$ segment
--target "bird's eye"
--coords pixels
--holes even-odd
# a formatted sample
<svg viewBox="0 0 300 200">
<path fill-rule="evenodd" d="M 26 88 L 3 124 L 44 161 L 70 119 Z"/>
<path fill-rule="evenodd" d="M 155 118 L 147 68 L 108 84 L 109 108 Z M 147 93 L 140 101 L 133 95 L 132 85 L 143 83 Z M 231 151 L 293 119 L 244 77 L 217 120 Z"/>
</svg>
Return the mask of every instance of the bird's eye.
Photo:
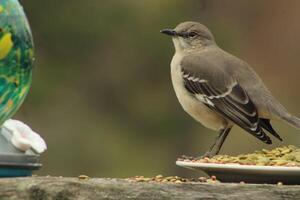
<svg viewBox="0 0 300 200">
<path fill-rule="evenodd" d="M 191 32 L 187 35 L 192 38 L 198 35 L 196 32 Z"/>
</svg>

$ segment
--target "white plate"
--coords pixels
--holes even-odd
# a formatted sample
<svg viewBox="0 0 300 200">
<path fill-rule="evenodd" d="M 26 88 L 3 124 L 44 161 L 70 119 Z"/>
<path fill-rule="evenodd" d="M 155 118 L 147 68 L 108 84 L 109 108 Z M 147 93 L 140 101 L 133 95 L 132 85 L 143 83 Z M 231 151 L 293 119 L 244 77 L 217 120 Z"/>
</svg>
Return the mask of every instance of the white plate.
<svg viewBox="0 0 300 200">
<path fill-rule="evenodd" d="M 214 175 L 222 182 L 239 182 L 243 181 L 246 183 L 276 183 L 281 182 L 284 184 L 300 184 L 300 167 L 295 167 L 273 166 L 260 166 L 250 165 L 228 164 L 224 164 L 202 163 L 183 161 L 177 161 L 176 165 L 187 168 L 204 172 L 210 176 Z"/>
</svg>

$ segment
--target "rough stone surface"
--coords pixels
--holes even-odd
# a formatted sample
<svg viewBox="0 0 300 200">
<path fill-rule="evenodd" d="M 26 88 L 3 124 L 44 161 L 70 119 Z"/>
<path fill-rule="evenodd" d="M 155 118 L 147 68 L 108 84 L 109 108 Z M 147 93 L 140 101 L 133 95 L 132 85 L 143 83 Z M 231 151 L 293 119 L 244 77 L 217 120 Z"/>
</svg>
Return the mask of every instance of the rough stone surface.
<svg viewBox="0 0 300 200">
<path fill-rule="evenodd" d="M 216 184 L 204 183 L 154 183 L 134 182 L 122 179 L 111 179 L 97 178 L 87 179 L 71 178 L 49 177 L 31 177 L 27 178 L 8 178 L 0 179 L 0 200 L 10 199 L 15 200 L 25 199 L 32 200 L 80 200 L 115 199 L 149 199 L 153 200 L 158 199 L 185 199 L 183 200 L 195 199 L 199 200 L 202 199 L 209 200 L 218 199 L 225 200 L 230 199 L 245 200 L 249 199 L 258 200 L 296 199 L 300 197 L 300 186 L 294 185 L 287 186 L 285 185 L 231 184 L 215 183 Z"/>
</svg>

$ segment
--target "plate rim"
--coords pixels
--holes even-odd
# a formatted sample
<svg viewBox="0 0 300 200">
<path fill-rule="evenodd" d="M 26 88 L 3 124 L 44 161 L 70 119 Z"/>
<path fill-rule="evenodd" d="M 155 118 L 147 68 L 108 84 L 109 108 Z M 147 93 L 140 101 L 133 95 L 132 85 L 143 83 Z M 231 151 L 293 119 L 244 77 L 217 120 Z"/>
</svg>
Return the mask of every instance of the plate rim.
<svg viewBox="0 0 300 200">
<path fill-rule="evenodd" d="M 202 163 L 198 162 L 180 161 L 176 161 L 176 165 L 182 167 L 190 167 L 197 168 L 202 169 L 200 168 L 213 169 L 231 169 L 244 170 L 261 171 L 265 170 L 268 171 L 287 172 L 287 171 L 292 172 L 300 172 L 300 167 L 295 166 L 290 167 L 286 166 L 265 166 L 247 165 L 235 164 L 227 163 L 229 164 L 213 163 Z"/>
</svg>

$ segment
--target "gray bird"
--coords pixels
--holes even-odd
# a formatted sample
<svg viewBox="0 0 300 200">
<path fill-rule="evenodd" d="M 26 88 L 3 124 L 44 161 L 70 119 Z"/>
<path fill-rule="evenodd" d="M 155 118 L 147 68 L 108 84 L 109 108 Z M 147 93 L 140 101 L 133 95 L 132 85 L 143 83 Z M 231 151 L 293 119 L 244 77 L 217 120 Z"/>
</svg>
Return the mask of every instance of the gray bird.
<svg viewBox="0 0 300 200">
<path fill-rule="evenodd" d="M 267 131 L 278 139 L 282 141 L 282 139 L 273 128 L 270 122 L 271 119 L 281 119 L 300 130 L 300 119 L 288 113 L 286 109 L 275 99 L 259 77 L 247 63 L 223 50 L 217 45 L 212 34 L 206 26 L 196 22 L 182 22 L 174 29 L 164 29 L 160 32 L 172 36 L 175 49 L 175 53 L 171 62 L 171 76 L 174 89 L 177 97 L 184 110 L 196 120 L 201 123 L 206 127 L 220 132 L 214 143 L 202 157 L 211 157 L 219 153 L 220 149 L 233 126 L 237 125 L 263 142 L 267 144 L 272 144 L 270 137 L 265 133 Z"/>
</svg>

